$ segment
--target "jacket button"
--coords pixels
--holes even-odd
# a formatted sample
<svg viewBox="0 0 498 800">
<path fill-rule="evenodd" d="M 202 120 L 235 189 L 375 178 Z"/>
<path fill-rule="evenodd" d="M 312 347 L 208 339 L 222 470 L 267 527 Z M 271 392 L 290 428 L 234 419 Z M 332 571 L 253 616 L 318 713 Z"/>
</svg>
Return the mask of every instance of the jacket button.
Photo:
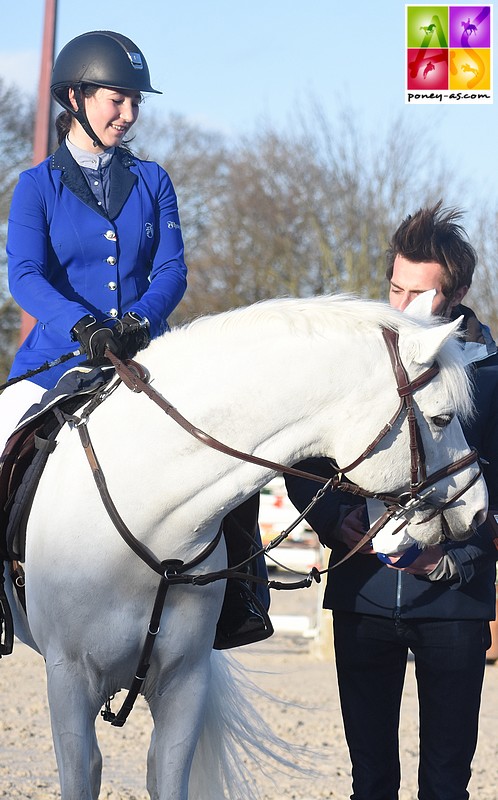
<svg viewBox="0 0 498 800">
<path fill-rule="evenodd" d="M 110 265 L 114 265 L 118 262 L 117 261 L 116 257 L 112 256 L 109 256 L 106 260 L 106 262 Z"/>
<path fill-rule="evenodd" d="M 107 240 L 116 241 L 117 238 L 116 235 L 115 231 L 111 230 L 109 230 L 104 233 L 104 236 Z"/>
<path fill-rule="evenodd" d="M 117 284 L 114 282 L 112 281 L 107 284 L 107 288 L 111 290 L 111 291 L 115 291 L 117 288 Z"/>
<path fill-rule="evenodd" d="M 109 313 L 110 317 L 115 318 L 118 316 L 118 310 L 114 308 L 111 308 L 108 313 Z"/>
</svg>

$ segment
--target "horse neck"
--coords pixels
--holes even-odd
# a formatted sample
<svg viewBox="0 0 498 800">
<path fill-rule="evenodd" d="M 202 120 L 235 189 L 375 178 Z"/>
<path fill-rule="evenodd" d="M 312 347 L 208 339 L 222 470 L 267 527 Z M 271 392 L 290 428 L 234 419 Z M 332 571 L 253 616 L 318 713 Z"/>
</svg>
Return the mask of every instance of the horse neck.
<svg viewBox="0 0 498 800">
<path fill-rule="evenodd" d="M 325 454 L 333 456 L 336 433 L 356 415 L 355 406 L 360 395 L 370 397 L 365 380 L 366 368 L 373 362 L 364 338 L 342 331 L 330 338 L 286 331 L 268 338 L 251 336 L 224 345 L 222 355 L 218 349 L 200 344 L 187 353 L 179 346 L 177 354 L 174 346 L 161 363 L 167 365 L 154 384 L 193 424 L 232 447 L 287 465 L 292 464 L 307 456 Z M 226 457 L 205 452 L 208 448 L 201 444 L 198 449 L 202 460 L 226 462 Z M 252 464 L 246 471 L 255 477 L 258 473 Z M 176 439 L 185 440 L 185 433 Z M 370 343 L 378 347 L 372 337 Z M 258 479 L 267 474 L 263 470 Z M 361 431 L 361 419 L 357 427 Z"/>
<path fill-rule="evenodd" d="M 227 342 L 221 354 L 212 347 L 177 347 L 172 334 L 171 341 L 159 342 L 139 358 L 150 369 L 154 388 L 183 414 L 192 424 L 232 447 L 289 466 L 310 455 L 335 455 L 336 439 L 355 439 L 342 458 L 356 457 L 365 441 L 360 421 L 351 427 L 361 404 L 369 399 L 368 389 L 376 380 L 364 381 L 381 348 L 379 343 L 376 355 L 364 348 L 364 339 L 340 335 L 333 338 L 286 335 L 261 342 L 259 336 L 248 342 Z M 92 417 L 92 437 L 102 458 L 115 502 L 126 520 L 135 520 L 150 547 L 159 546 L 165 536 L 182 550 L 193 544 L 209 540 L 226 513 L 268 483 L 275 472 L 220 453 L 194 438 L 142 394 L 134 394 L 123 386 Z M 142 519 L 144 504 L 148 510 L 149 524 Z M 116 464 L 127 464 L 127 469 L 114 470 Z M 138 508 L 134 498 L 143 498 Z"/>
</svg>

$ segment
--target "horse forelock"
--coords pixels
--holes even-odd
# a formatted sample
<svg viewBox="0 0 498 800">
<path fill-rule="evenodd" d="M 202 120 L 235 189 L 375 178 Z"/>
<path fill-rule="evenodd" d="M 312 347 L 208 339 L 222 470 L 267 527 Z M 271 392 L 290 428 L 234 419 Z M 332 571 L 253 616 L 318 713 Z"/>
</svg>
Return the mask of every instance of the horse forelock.
<svg viewBox="0 0 498 800">
<path fill-rule="evenodd" d="M 442 389 L 446 394 L 448 405 L 455 409 L 461 421 L 467 421 L 471 419 L 475 412 L 470 374 L 469 369 L 464 360 L 464 351 L 461 343 L 458 338 L 452 338 L 445 342 L 438 354 L 437 359 L 442 380 Z"/>
</svg>

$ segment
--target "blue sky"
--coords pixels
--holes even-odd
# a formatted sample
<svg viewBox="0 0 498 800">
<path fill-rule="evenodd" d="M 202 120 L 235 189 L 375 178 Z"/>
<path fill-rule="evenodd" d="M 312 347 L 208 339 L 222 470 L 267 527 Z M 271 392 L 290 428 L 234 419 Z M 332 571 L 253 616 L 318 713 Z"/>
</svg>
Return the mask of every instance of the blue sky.
<svg viewBox="0 0 498 800">
<path fill-rule="evenodd" d="M 434 163 L 442 158 L 463 183 L 462 196 L 457 200 L 465 209 L 470 205 L 496 203 L 498 193 L 495 148 L 498 130 L 497 104 L 482 106 L 406 106 L 404 102 L 404 34 L 405 4 L 399 0 L 358 0 L 348 3 L 331 0 L 310 0 L 305 4 L 296 0 L 166 0 L 108 0 L 97 5 L 78 6 L 71 0 L 58 0 L 57 52 L 71 38 L 89 29 L 116 29 L 132 38 L 146 54 L 154 86 L 165 93 L 148 99 L 144 114 L 150 107 L 159 113 L 177 112 L 206 127 L 235 135 L 253 131 L 264 118 L 284 128 L 296 107 L 304 106 L 311 94 L 332 118 L 343 105 L 352 105 L 361 127 L 373 136 L 400 115 L 416 128 L 429 129 L 435 144 Z M 37 94 L 45 0 L 23 0 L 17 3 L 3 1 L 0 13 L 2 39 L 0 51 L 0 76 L 10 82 L 16 80 L 22 89 Z"/>
</svg>

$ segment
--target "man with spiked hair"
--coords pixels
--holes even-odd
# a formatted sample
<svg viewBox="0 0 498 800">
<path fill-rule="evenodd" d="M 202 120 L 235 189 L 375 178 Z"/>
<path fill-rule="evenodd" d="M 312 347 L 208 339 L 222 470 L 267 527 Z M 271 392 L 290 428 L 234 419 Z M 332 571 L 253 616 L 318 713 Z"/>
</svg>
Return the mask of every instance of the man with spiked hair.
<svg viewBox="0 0 498 800">
<path fill-rule="evenodd" d="M 471 284 L 477 257 L 460 223 L 461 211 L 443 208 L 441 202 L 405 218 L 393 235 L 387 255 L 390 305 L 403 310 L 420 295 L 432 289 L 432 314 L 454 319 L 463 315 L 462 329 L 466 356 L 471 367 L 475 386 L 476 417 L 462 426 L 468 443 L 479 451 L 489 492 L 491 514 L 475 535 L 462 542 L 445 541 L 422 552 L 406 567 L 395 553 L 382 561 L 368 544 L 331 574 L 325 592 L 324 607 L 333 611 L 335 658 L 343 719 L 352 765 L 353 793 L 350 800 L 397 800 L 400 784 L 399 740 L 398 735 L 401 701 L 408 651 L 414 656 L 420 713 L 419 800 L 465 800 L 477 740 L 480 700 L 490 633 L 489 621 L 494 618 L 497 540 L 493 511 L 498 509 L 498 351 L 489 330 L 470 309 L 461 304 Z M 331 566 L 339 561 L 363 536 L 380 513 L 374 504 L 352 494 L 329 493 L 307 516 L 323 543 L 332 549 Z M 289 497 L 303 511 L 317 490 L 314 482 L 287 477 Z M 327 459 L 311 459 L 304 463 L 304 469 L 331 475 Z"/>
</svg>

